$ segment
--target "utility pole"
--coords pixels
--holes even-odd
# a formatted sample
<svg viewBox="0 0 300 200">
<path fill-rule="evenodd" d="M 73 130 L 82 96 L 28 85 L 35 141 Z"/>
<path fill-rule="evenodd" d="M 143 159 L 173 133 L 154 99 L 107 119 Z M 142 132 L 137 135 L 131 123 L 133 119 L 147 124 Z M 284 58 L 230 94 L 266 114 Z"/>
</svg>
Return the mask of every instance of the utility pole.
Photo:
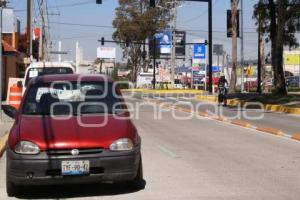
<svg viewBox="0 0 300 200">
<path fill-rule="evenodd" d="M 299 68 L 298 79 L 299 89 L 300 87 L 300 53 L 298 54 L 299 58 Z"/>
<path fill-rule="evenodd" d="M 28 58 L 29 56 L 31 61 L 32 57 L 32 0 L 27 0 L 27 52 Z"/>
<path fill-rule="evenodd" d="M 157 37 L 153 36 L 153 90 L 157 89 L 156 88 L 156 38 Z"/>
<path fill-rule="evenodd" d="M 2 7 L 4 7 L 6 3 L 6 1 L 0 0 L 0 123 L 2 120 L 2 94 L 3 90 L 2 86 L 3 88 L 2 79 L 3 81 L 2 76 L 2 52 L 3 54 L 2 49 Z"/>
<path fill-rule="evenodd" d="M 176 41 L 177 43 L 176 38 L 177 40 L 176 35 L 176 29 L 177 13 L 177 1 L 175 0 L 174 11 L 173 23 L 172 38 L 172 46 L 171 63 L 171 80 L 172 88 L 174 88 L 175 82 L 175 75 L 176 59 Z"/>
<path fill-rule="evenodd" d="M 45 29 L 44 30 L 45 25 L 44 16 L 44 11 L 43 0 L 40 0 L 39 2 L 38 0 L 40 12 L 41 23 L 40 32 L 39 50 L 39 61 L 44 61 L 45 59 L 45 53 L 44 44 L 45 46 L 44 41 L 45 43 L 44 39 Z"/>
<path fill-rule="evenodd" d="M 262 76 L 261 77 L 262 66 L 261 55 L 262 51 L 261 53 L 262 46 L 261 48 L 262 44 L 261 29 L 261 20 L 259 20 L 258 41 L 258 64 L 257 69 L 258 67 L 257 80 L 257 93 L 261 94 L 262 90 L 261 92 L 261 78 Z"/>
<path fill-rule="evenodd" d="M 58 52 L 61 52 L 62 50 L 62 43 L 60 40 L 58 43 Z M 62 58 L 62 55 L 60 54 L 58 54 L 58 62 L 61 62 Z"/>
<path fill-rule="evenodd" d="M 243 23 L 244 25 L 243 19 L 244 21 L 243 12 L 243 0 L 239 0 L 241 1 L 240 15 L 241 13 L 241 84 L 242 82 L 241 87 L 241 92 L 245 91 L 244 90 L 244 83 L 243 85 L 244 81 L 244 28 Z"/>
<path fill-rule="evenodd" d="M 77 75 L 79 72 L 80 58 L 80 49 L 79 44 L 80 43 L 76 42 L 76 71 Z"/>
<path fill-rule="evenodd" d="M 213 85 L 212 70 L 213 54 L 213 48 L 212 39 L 213 41 L 212 34 L 212 0 L 208 0 L 208 15 L 209 21 L 208 25 L 209 33 L 209 93 L 213 94 Z"/>
</svg>

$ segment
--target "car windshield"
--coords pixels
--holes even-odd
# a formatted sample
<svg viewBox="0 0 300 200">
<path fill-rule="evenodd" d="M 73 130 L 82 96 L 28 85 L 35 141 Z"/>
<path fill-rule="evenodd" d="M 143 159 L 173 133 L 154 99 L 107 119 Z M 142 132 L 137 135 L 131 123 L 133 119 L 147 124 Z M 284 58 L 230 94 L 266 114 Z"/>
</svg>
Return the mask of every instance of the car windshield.
<svg viewBox="0 0 300 200">
<path fill-rule="evenodd" d="M 30 115 L 68 115 L 91 114 L 110 114 L 115 113 L 118 111 L 122 111 L 125 107 L 122 99 L 113 91 L 113 87 L 111 83 L 97 82 L 81 82 L 80 84 L 77 82 L 66 82 L 64 83 L 42 83 L 36 84 L 30 87 L 27 93 L 23 107 L 23 114 Z"/>
<path fill-rule="evenodd" d="M 25 84 L 27 87 L 28 82 L 33 78 L 38 76 L 54 74 L 72 74 L 74 73 L 72 69 L 67 67 L 46 67 L 44 68 L 33 68 L 29 69 L 27 75 L 26 74 Z"/>
</svg>

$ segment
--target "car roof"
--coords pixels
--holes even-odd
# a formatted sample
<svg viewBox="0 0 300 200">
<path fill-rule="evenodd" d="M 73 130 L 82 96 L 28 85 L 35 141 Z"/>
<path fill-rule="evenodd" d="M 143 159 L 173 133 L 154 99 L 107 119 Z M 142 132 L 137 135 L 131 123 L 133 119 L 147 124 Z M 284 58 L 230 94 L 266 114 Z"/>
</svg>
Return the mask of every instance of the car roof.
<svg viewBox="0 0 300 200">
<path fill-rule="evenodd" d="M 29 67 L 28 68 L 28 69 L 33 68 L 42 68 L 47 67 L 45 68 L 50 67 L 54 68 L 57 67 L 66 67 L 75 69 L 73 68 L 75 67 L 71 66 L 73 65 L 67 62 L 34 62 L 32 63 L 31 63 Z"/>
<path fill-rule="evenodd" d="M 103 75 L 89 74 L 56 74 L 54 75 L 48 75 L 40 76 L 36 77 L 30 81 L 29 85 L 40 83 L 49 83 L 59 81 L 69 81 L 71 82 L 80 81 L 103 82 L 107 82 L 112 83 L 112 79 L 107 76 Z"/>
</svg>

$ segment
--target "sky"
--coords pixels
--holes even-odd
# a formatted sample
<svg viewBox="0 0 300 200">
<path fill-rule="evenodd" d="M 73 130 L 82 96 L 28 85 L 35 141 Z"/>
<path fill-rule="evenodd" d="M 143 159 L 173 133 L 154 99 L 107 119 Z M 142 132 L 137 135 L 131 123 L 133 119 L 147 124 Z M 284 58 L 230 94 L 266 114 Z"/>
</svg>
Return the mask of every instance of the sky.
<svg viewBox="0 0 300 200">
<path fill-rule="evenodd" d="M 57 51 L 57 42 L 62 40 L 62 46 L 64 51 L 69 51 L 68 55 L 64 55 L 62 59 L 71 60 L 75 60 L 75 44 L 78 40 L 80 46 L 83 50 L 83 55 L 85 60 L 94 60 L 96 57 L 96 48 L 101 45 L 97 40 L 104 36 L 106 40 L 110 40 L 114 30 L 111 26 L 115 15 L 115 10 L 118 5 L 118 0 L 103 0 L 103 5 L 97 5 L 95 0 L 47 0 L 47 4 L 49 9 L 50 34 L 50 38 L 53 43 L 52 48 Z M 193 40 L 203 38 L 208 39 L 208 25 L 207 20 L 208 10 L 207 3 L 195 2 L 190 2 L 186 1 L 178 8 L 177 29 L 187 31 L 187 42 L 193 42 Z M 230 56 L 231 52 L 231 39 L 226 37 L 226 10 L 230 8 L 230 0 L 213 0 L 213 44 L 224 44 L 224 49 Z M 257 59 L 257 36 L 255 22 L 252 18 L 253 11 L 253 7 L 257 0 L 243 0 L 244 4 L 244 29 L 245 33 L 244 37 L 245 55 L 245 59 Z M 16 14 L 21 21 L 23 30 L 26 25 L 26 0 L 10 0 L 8 6 L 14 8 Z M 38 19 L 37 0 L 34 0 L 34 10 L 35 26 L 38 26 Z M 122 62 L 122 53 L 118 47 L 117 56 L 117 60 Z M 113 44 L 107 44 L 104 46 L 116 46 Z M 240 50 L 240 41 L 237 46 Z"/>
</svg>

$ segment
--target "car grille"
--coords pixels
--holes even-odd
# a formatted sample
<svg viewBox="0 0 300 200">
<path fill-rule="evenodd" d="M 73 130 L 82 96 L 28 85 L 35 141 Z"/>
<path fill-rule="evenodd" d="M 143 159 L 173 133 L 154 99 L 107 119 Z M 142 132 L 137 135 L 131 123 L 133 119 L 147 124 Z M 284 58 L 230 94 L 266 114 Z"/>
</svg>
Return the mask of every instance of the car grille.
<svg viewBox="0 0 300 200">
<path fill-rule="evenodd" d="M 71 154 L 72 149 L 69 149 L 65 150 L 49 150 L 47 151 L 47 155 L 52 156 L 65 156 L 72 155 L 72 152 Z M 78 155 L 82 155 L 95 154 L 101 154 L 103 151 L 103 149 L 99 148 L 100 149 L 96 148 L 98 149 L 78 149 L 79 153 Z"/>
</svg>

